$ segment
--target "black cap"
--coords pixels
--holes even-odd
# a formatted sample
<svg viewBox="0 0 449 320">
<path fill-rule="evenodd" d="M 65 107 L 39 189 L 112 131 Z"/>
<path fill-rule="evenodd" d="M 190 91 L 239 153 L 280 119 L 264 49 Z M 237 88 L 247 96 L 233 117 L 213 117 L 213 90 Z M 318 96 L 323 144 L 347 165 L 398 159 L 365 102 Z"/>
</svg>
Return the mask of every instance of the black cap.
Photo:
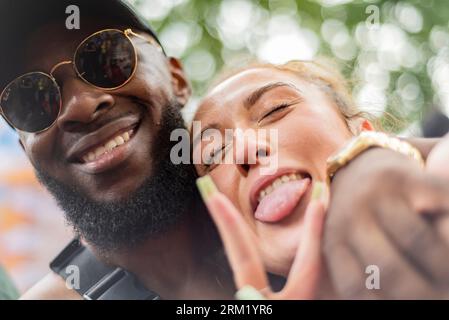
<svg viewBox="0 0 449 320">
<path fill-rule="evenodd" d="M 157 36 L 151 27 L 131 6 L 127 1 L 119 0 L 0 0 L 0 84 L 2 88 L 10 78 L 17 67 L 12 61 L 18 53 L 13 50 L 20 50 L 22 45 L 21 40 L 26 38 L 29 34 L 41 26 L 54 20 L 59 19 L 63 21 L 70 15 L 66 13 L 66 8 L 70 5 L 75 5 L 79 7 L 80 15 L 80 26 L 82 30 L 83 17 L 91 17 L 108 18 L 115 23 L 128 26 L 148 33 L 159 43 Z M 37 51 L 36 54 L 42 54 Z"/>
</svg>

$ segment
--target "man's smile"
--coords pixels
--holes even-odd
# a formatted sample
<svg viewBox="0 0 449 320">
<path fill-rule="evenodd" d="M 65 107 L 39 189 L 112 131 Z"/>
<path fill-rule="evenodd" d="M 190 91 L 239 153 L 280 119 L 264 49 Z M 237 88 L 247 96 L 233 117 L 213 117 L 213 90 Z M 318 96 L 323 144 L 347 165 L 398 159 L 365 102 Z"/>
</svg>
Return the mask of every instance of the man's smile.
<svg viewBox="0 0 449 320">
<path fill-rule="evenodd" d="M 118 134 L 110 140 L 105 144 L 99 147 L 95 148 L 96 149 L 85 153 L 82 157 L 83 162 L 86 163 L 94 162 L 99 159 L 107 153 L 129 141 L 131 136 L 133 135 L 133 129 L 129 130 L 124 133 Z"/>
<path fill-rule="evenodd" d="M 69 162 L 76 164 L 83 171 L 90 174 L 97 174 L 103 172 L 112 168 L 124 161 L 130 154 L 132 149 L 133 138 L 136 134 L 141 120 L 138 115 L 128 115 L 105 125 L 99 129 L 83 137 L 71 147 L 68 153 Z"/>
</svg>

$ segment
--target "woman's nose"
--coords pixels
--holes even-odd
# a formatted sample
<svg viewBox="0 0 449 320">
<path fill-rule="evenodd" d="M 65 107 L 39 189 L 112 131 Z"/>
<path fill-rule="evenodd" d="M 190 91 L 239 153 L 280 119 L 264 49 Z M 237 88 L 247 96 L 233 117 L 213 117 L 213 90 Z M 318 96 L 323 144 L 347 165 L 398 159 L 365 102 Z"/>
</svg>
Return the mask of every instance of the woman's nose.
<svg viewBox="0 0 449 320">
<path fill-rule="evenodd" d="M 256 166 L 261 165 L 261 160 L 270 156 L 270 148 L 269 144 L 266 140 L 253 137 L 237 137 L 235 140 L 235 163 L 237 167 L 241 174 L 246 176 L 251 168 Z"/>
</svg>

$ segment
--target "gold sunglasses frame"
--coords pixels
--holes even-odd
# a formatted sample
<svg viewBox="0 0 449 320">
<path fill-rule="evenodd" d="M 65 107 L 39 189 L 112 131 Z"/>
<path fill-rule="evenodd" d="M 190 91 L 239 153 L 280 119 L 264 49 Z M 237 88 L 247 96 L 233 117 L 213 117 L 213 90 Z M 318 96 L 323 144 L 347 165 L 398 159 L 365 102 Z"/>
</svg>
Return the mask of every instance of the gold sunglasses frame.
<svg viewBox="0 0 449 320">
<path fill-rule="evenodd" d="M 87 37 L 79 44 L 74 52 L 72 60 L 63 61 L 58 63 L 51 68 L 50 73 L 47 73 L 40 71 L 29 72 L 19 76 L 7 84 L 0 94 L 0 114 L 13 129 L 26 132 L 28 131 L 21 130 L 14 126 L 4 113 L 1 104 L 1 102 L 6 91 L 14 82 L 23 77 L 33 74 L 41 74 L 49 78 L 54 83 L 56 88 L 57 88 L 60 99 L 59 103 L 58 114 L 52 124 L 42 130 L 29 132 L 30 133 L 40 133 L 49 129 L 55 124 L 60 115 L 62 107 L 62 97 L 59 85 L 53 75 L 56 69 L 61 66 L 71 64 L 78 77 L 84 82 L 97 89 L 105 91 L 111 91 L 119 89 L 129 83 L 134 76 L 138 65 L 138 58 L 137 49 L 130 36 L 134 36 L 140 39 L 148 42 L 156 47 L 159 51 L 163 53 L 162 47 L 160 45 L 154 38 L 145 37 L 134 32 L 130 28 L 123 30 L 111 28 L 107 29 L 103 29 L 92 34 Z M 135 62 L 133 70 L 128 79 L 121 85 L 111 88 L 107 88 L 96 86 L 85 79 L 80 73 L 75 63 L 77 54 L 80 47 L 86 43 L 90 39 L 101 33 L 113 31 L 123 34 L 131 43 L 134 53 Z"/>
</svg>

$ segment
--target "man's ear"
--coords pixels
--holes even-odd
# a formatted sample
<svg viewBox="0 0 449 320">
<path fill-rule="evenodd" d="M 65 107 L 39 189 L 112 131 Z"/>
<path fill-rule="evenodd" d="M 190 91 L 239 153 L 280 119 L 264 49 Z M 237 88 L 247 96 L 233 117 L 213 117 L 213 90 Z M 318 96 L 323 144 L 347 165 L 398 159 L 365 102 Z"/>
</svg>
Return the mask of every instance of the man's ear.
<svg viewBox="0 0 449 320">
<path fill-rule="evenodd" d="M 178 59 L 171 57 L 168 58 L 170 70 L 172 78 L 172 86 L 175 94 L 179 103 L 183 106 L 187 103 L 192 93 L 190 85 L 187 79 L 185 74 L 181 63 Z"/>
</svg>

